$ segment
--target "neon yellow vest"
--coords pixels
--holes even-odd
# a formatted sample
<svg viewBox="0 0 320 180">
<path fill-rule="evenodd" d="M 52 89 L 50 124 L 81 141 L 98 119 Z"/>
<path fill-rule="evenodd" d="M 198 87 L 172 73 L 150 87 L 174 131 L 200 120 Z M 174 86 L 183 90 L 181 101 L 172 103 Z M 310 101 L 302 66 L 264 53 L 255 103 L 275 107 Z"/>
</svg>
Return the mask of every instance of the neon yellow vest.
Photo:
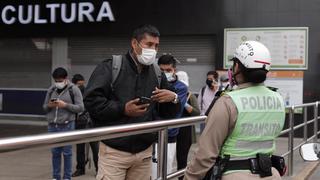
<svg viewBox="0 0 320 180">
<path fill-rule="evenodd" d="M 283 128 L 285 120 L 285 109 L 283 100 L 279 93 L 270 90 L 264 86 L 255 86 L 226 93 L 231 97 L 237 108 L 238 114 L 234 130 L 225 142 L 220 153 L 222 156 L 226 155 L 230 155 L 231 159 L 233 158 L 256 157 L 256 153 L 261 153 L 272 154 L 275 149 L 275 139 L 280 133 Z"/>
</svg>

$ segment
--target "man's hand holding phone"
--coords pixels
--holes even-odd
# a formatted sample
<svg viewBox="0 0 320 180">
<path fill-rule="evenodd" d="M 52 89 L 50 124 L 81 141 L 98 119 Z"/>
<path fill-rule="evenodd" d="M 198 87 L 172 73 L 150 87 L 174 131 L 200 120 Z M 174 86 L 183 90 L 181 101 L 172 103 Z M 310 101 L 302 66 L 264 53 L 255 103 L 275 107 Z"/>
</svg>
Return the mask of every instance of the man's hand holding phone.
<svg viewBox="0 0 320 180">
<path fill-rule="evenodd" d="M 54 98 L 50 99 L 50 102 L 48 103 L 48 107 L 53 108 L 57 107 L 60 108 L 65 108 L 67 104 L 63 101 L 56 98 Z"/>
<path fill-rule="evenodd" d="M 157 86 L 153 92 L 152 91 L 153 95 L 152 97 L 151 95 L 151 99 L 154 101 L 161 103 L 167 102 L 171 102 L 175 100 L 176 96 L 176 93 L 173 92 L 169 90 L 165 89 L 158 89 Z"/>
<path fill-rule="evenodd" d="M 53 108 L 57 107 L 57 103 L 55 102 L 59 99 L 55 98 L 53 98 L 49 100 L 48 106 L 49 108 Z"/>
<path fill-rule="evenodd" d="M 126 103 L 125 108 L 125 115 L 129 116 L 130 117 L 138 117 L 144 115 L 151 102 L 151 99 L 146 97 L 139 97 L 141 98 L 137 98 Z"/>
</svg>

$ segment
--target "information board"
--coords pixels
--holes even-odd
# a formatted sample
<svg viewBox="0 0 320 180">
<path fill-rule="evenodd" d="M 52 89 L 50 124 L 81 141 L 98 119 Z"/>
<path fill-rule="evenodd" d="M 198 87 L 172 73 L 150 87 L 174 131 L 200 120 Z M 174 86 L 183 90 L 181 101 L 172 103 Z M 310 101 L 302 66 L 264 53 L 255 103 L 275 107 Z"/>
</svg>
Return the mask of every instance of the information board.
<svg viewBox="0 0 320 180">
<path fill-rule="evenodd" d="M 224 30 L 224 69 L 231 67 L 232 63 L 230 60 L 233 56 L 235 50 L 239 45 L 242 42 L 250 40 L 258 41 L 264 44 L 269 50 L 271 54 L 272 60 L 272 64 L 271 69 L 284 70 L 307 70 L 308 66 L 308 27 L 273 27 L 269 28 L 228 28 Z"/>
<path fill-rule="evenodd" d="M 284 100 L 286 106 L 299 105 L 303 104 L 303 71 L 270 71 L 267 76 L 267 80 L 265 81 L 265 85 L 273 87 L 278 88 L 278 92 L 280 93 Z"/>
</svg>

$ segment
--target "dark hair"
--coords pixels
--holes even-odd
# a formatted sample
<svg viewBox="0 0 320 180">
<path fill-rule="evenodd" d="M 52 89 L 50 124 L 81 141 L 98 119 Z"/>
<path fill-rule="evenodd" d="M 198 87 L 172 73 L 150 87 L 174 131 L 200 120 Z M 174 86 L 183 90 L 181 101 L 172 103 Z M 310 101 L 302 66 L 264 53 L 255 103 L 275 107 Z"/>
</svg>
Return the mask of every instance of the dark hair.
<svg viewBox="0 0 320 180">
<path fill-rule="evenodd" d="M 177 63 L 176 59 L 171 55 L 167 54 L 166 55 L 162 55 L 159 59 L 158 61 L 158 65 L 164 64 L 165 65 L 169 65 L 171 64 L 173 68 L 175 68 Z"/>
<path fill-rule="evenodd" d="M 210 71 L 207 73 L 207 77 L 209 75 L 213 75 L 214 79 L 218 80 L 217 79 L 219 78 L 219 74 L 215 71 Z"/>
<path fill-rule="evenodd" d="M 137 41 L 141 41 L 144 37 L 146 34 L 154 37 L 160 37 L 160 33 L 157 28 L 151 25 L 146 24 L 148 25 L 143 25 L 136 28 L 133 33 L 132 36 L 132 38 L 136 39 Z"/>
<path fill-rule="evenodd" d="M 247 68 L 237 59 L 234 60 L 234 62 L 240 65 L 239 66 L 240 70 L 243 74 L 245 82 L 257 83 L 261 83 L 265 81 L 266 80 L 266 76 L 268 71 L 264 69 L 260 68 L 255 68 L 251 69 Z"/>
<path fill-rule="evenodd" d="M 80 74 L 75 74 L 72 78 L 72 83 L 76 84 L 78 81 L 84 81 L 85 80 L 83 76 Z"/>
<path fill-rule="evenodd" d="M 66 70 L 67 69 L 61 68 L 63 67 L 59 67 L 57 68 L 53 71 L 52 76 L 54 79 L 65 78 L 69 75 L 68 74 Z"/>
</svg>

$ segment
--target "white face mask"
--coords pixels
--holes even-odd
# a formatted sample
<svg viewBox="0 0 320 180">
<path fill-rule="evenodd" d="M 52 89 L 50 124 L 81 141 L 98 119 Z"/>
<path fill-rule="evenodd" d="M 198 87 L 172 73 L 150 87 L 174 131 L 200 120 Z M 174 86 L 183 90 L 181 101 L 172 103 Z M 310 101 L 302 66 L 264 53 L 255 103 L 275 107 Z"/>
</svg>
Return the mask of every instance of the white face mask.
<svg viewBox="0 0 320 180">
<path fill-rule="evenodd" d="M 169 82 L 171 82 L 175 80 L 175 78 L 173 74 L 174 73 L 165 73 L 166 77 Z"/>
<path fill-rule="evenodd" d="M 224 89 L 229 83 L 227 81 L 226 83 L 222 83 L 221 85 Z"/>
<path fill-rule="evenodd" d="M 62 82 L 56 82 L 55 85 L 58 89 L 63 89 L 65 86 L 66 85 L 64 81 Z"/>
<path fill-rule="evenodd" d="M 142 49 L 142 54 L 140 55 L 137 54 L 137 58 L 138 62 L 144 65 L 150 65 L 154 63 L 156 59 L 156 57 L 157 51 L 155 49 L 143 48 Z"/>
</svg>

